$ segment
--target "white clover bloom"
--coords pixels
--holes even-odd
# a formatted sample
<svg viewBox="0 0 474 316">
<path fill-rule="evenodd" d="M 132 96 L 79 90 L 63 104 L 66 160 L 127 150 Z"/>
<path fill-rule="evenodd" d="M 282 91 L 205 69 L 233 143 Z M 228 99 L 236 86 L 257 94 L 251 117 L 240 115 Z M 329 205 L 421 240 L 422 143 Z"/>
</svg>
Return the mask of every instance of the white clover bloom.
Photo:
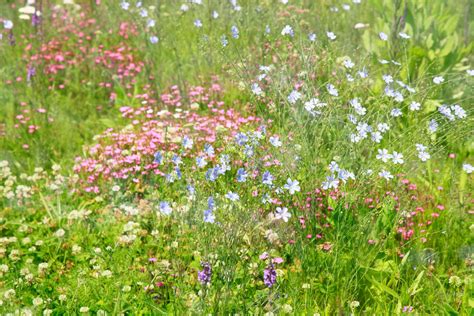
<svg viewBox="0 0 474 316">
<path fill-rule="evenodd" d="M 58 229 L 55 233 L 55 236 L 59 238 L 63 237 L 65 234 L 65 230 L 61 228 L 62 229 Z"/>
<path fill-rule="evenodd" d="M 88 313 L 89 311 L 89 307 L 81 306 L 79 311 L 81 312 L 79 313 Z"/>
<path fill-rule="evenodd" d="M 34 306 L 39 306 L 43 304 L 43 299 L 41 297 L 37 297 L 32 300 L 34 301 L 32 301 Z"/>
</svg>

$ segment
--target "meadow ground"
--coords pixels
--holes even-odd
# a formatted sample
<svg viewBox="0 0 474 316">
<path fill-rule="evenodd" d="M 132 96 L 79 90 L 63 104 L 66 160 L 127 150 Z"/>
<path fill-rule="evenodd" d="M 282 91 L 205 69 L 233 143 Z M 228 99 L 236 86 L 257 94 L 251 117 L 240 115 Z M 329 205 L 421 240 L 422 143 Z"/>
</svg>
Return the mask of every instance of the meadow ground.
<svg viewBox="0 0 474 316">
<path fill-rule="evenodd" d="M 472 315 L 474 308 L 474 221 L 474 165 L 472 2 L 440 0 L 168 0 L 2 0 L 0 10 L 0 315 L 51 315 L 74 314 L 107 315 L 191 314 L 322 315 Z"/>
</svg>

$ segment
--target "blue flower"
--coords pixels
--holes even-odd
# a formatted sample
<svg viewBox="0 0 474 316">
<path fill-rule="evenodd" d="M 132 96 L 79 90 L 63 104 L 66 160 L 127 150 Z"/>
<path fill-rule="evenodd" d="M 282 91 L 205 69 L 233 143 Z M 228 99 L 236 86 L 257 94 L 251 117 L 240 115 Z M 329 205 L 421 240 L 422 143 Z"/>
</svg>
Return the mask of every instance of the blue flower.
<svg viewBox="0 0 474 316">
<path fill-rule="evenodd" d="M 205 176 L 207 180 L 214 182 L 218 177 L 219 173 L 218 174 L 219 169 L 217 168 L 212 168 L 208 169 Z"/>
<path fill-rule="evenodd" d="M 199 156 L 199 157 L 196 158 L 196 164 L 198 168 L 202 168 L 206 166 L 207 164 L 207 162 L 204 157 Z"/>
<path fill-rule="evenodd" d="M 232 36 L 234 39 L 238 39 L 239 37 L 239 31 L 237 27 L 237 25 L 236 27 L 235 25 L 231 27 L 231 30 Z"/>
<path fill-rule="evenodd" d="M 193 140 L 188 137 L 189 136 L 184 136 L 182 143 L 182 144 L 185 150 L 186 149 L 192 149 L 193 145 Z"/>
<path fill-rule="evenodd" d="M 224 35 L 222 35 L 221 38 L 221 43 L 223 47 L 226 47 L 228 45 L 228 41 L 226 36 Z"/>
<path fill-rule="evenodd" d="M 240 182 L 246 182 L 247 177 L 248 175 L 244 169 L 245 168 L 240 168 L 237 172 L 237 181 Z"/>
<path fill-rule="evenodd" d="M 193 186 L 189 184 L 188 184 L 186 188 L 190 195 L 194 195 L 195 194 L 195 190 L 194 186 Z"/>
<path fill-rule="evenodd" d="M 215 206 L 215 202 L 213 197 L 211 195 L 208 199 L 208 207 L 210 210 L 214 210 Z"/>
<path fill-rule="evenodd" d="M 236 201 L 240 199 L 239 195 L 236 193 L 230 191 L 224 196 L 227 198 L 232 201 Z"/>
<path fill-rule="evenodd" d="M 170 215 L 172 211 L 172 209 L 169 203 L 164 201 L 163 200 L 160 204 L 159 208 L 161 213 L 165 215 Z"/>
<path fill-rule="evenodd" d="M 181 179 L 182 178 L 182 174 L 181 171 L 179 167 L 176 167 L 175 170 L 176 174 L 178 179 Z"/>
<path fill-rule="evenodd" d="M 178 155 L 174 155 L 172 158 L 172 162 L 177 166 L 178 166 L 183 163 L 181 157 Z"/>
<path fill-rule="evenodd" d="M 154 156 L 154 163 L 161 164 L 163 159 L 163 157 L 161 153 L 162 152 L 156 152 Z"/>
<path fill-rule="evenodd" d="M 205 144 L 204 148 L 204 152 L 209 156 L 214 156 L 215 152 L 213 146 L 209 144 Z"/>
<path fill-rule="evenodd" d="M 248 145 L 246 145 L 244 149 L 244 153 L 246 157 L 252 157 L 254 153 L 254 150 L 252 146 Z"/>
<path fill-rule="evenodd" d="M 270 186 L 274 183 L 273 182 L 274 178 L 269 171 L 265 171 L 262 176 L 262 183 Z"/>
<path fill-rule="evenodd" d="M 281 147 L 282 143 L 279 138 L 278 136 L 271 136 L 269 140 L 271 144 L 275 147 Z"/>
<path fill-rule="evenodd" d="M 248 136 L 244 133 L 240 133 L 240 132 L 236 134 L 235 139 L 236 142 L 239 146 L 243 146 L 248 140 Z"/>
<path fill-rule="evenodd" d="M 339 183 L 339 179 L 335 178 L 335 176 L 333 175 L 326 177 L 326 181 L 323 182 L 322 187 L 325 190 L 332 188 L 336 189 L 338 187 Z"/>
</svg>

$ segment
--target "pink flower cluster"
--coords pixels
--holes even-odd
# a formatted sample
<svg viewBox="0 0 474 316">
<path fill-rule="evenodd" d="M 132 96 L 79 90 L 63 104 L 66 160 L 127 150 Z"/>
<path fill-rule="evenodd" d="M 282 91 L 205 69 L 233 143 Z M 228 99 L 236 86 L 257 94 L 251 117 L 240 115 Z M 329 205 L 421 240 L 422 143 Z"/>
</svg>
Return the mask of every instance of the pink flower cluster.
<svg viewBox="0 0 474 316">
<path fill-rule="evenodd" d="M 222 105 L 221 102 L 210 98 L 207 89 L 200 89 L 193 87 L 189 91 L 200 92 L 193 95 L 194 100 L 208 99 L 207 106 L 211 108 L 208 115 L 201 115 L 191 109 L 175 112 L 167 110 L 160 110 L 148 105 L 139 108 L 125 107 L 120 108 L 123 117 L 130 120 L 130 125 L 119 131 L 109 129 L 100 135 L 96 136 L 98 142 L 89 148 L 86 157 L 77 157 L 75 162 L 74 171 L 81 177 L 83 189 L 87 192 L 97 193 L 101 191 L 101 186 L 110 187 L 110 181 L 125 181 L 130 180 L 136 183 L 143 181 L 145 177 L 153 175 L 163 176 L 164 172 L 161 166 L 154 162 L 154 156 L 157 151 L 164 152 L 178 153 L 181 148 L 181 142 L 184 136 L 193 139 L 195 148 L 202 148 L 205 143 L 215 143 L 219 134 L 222 141 L 230 140 L 239 130 L 244 125 L 260 122 L 258 118 L 252 116 L 244 117 L 233 109 L 221 109 L 214 107 Z M 166 100 L 168 105 L 176 105 L 181 102 L 181 96 L 176 88 L 172 88 L 173 103 L 168 96 L 160 98 Z M 192 150 L 183 154 L 188 157 L 193 157 L 198 154 L 198 150 Z M 216 85 L 209 90 L 215 91 Z"/>
</svg>

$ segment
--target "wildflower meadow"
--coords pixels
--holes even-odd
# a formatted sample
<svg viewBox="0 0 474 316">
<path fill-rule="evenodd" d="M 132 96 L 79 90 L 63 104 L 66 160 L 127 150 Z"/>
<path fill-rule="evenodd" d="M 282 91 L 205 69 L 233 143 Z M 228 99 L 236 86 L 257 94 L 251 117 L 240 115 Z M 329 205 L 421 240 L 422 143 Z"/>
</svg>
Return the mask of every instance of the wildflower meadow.
<svg viewBox="0 0 474 316">
<path fill-rule="evenodd" d="M 464 0 L 0 0 L 0 315 L 474 315 L 474 86 L 473 1 Z"/>
</svg>

